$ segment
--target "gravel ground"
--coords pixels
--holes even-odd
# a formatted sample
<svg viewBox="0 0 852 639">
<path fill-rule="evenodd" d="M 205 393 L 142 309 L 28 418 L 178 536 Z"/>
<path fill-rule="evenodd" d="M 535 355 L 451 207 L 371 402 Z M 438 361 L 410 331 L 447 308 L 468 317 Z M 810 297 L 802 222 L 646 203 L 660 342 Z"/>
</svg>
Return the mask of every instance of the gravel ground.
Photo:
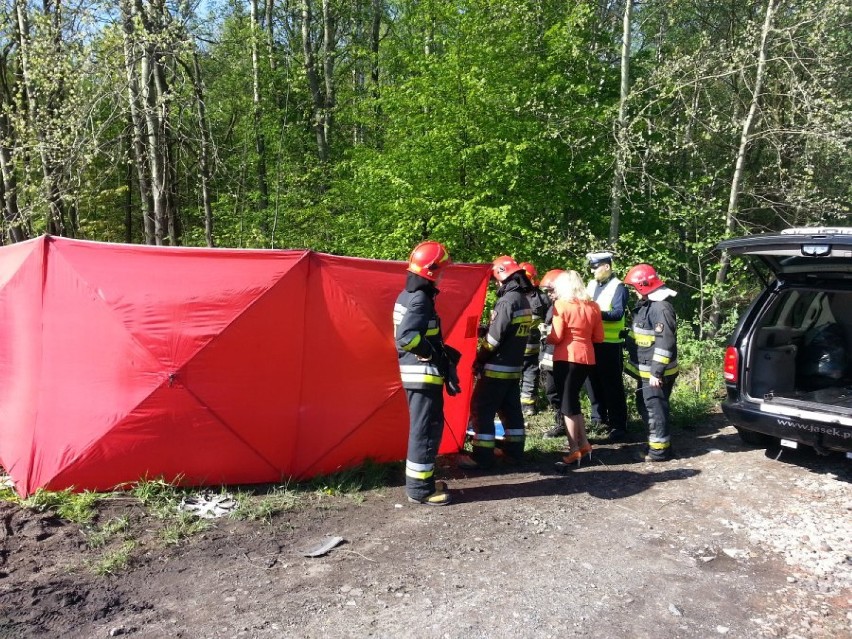
<svg viewBox="0 0 852 639">
<path fill-rule="evenodd" d="M 101 520 L 127 515 L 131 524 L 123 537 L 134 541 L 130 565 L 113 575 L 95 576 L 90 566 L 109 549 L 89 549 L 79 528 L 50 515 L 0 504 L 0 637 L 318 637 L 565 637 L 770 637 L 813 639 L 852 637 L 852 463 L 841 455 L 821 457 L 810 451 L 765 451 L 743 446 L 732 427 L 718 415 L 692 431 L 674 434 L 679 458 L 659 465 L 639 461 L 640 443 L 598 447 L 592 462 L 561 476 L 552 470 L 556 455 L 541 455 L 520 466 L 481 476 L 455 471 L 452 457 L 441 458 L 441 473 L 454 491 L 455 504 L 441 509 L 407 503 L 400 478 L 389 486 L 350 497 L 326 497 L 262 523 L 219 519 L 205 532 L 176 545 L 166 546 L 153 535 L 159 523 L 130 499 L 106 503 Z M 345 540 L 320 558 L 303 554 L 332 534 Z"/>
</svg>

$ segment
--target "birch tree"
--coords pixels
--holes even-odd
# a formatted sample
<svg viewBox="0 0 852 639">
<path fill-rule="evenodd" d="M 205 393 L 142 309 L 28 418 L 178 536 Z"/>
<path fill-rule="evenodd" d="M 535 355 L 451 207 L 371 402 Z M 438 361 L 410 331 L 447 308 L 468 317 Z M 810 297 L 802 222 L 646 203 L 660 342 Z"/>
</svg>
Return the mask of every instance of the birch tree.
<svg viewBox="0 0 852 639">
<path fill-rule="evenodd" d="M 621 211 L 621 203 L 624 187 L 624 170 L 627 139 L 627 116 L 626 112 L 630 83 L 630 64 L 632 25 L 633 0 L 625 0 L 622 34 L 620 95 L 618 113 L 615 125 L 615 149 L 614 168 L 611 193 L 609 242 L 612 247 L 618 241 Z"/>
<path fill-rule="evenodd" d="M 734 233 L 747 151 L 754 135 L 755 118 L 761 101 L 766 66 L 770 32 L 772 28 L 774 14 L 776 7 L 776 0 L 767 0 L 764 20 L 757 52 L 757 61 L 754 73 L 752 95 L 748 110 L 744 118 L 734 168 L 725 220 L 725 229 L 727 236 Z M 730 265 L 730 256 L 724 251 L 715 279 L 716 291 L 713 297 L 710 321 L 713 333 L 719 328 L 721 322 L 720 303 L 720 289 L 725 285 Z"/>
</svg>

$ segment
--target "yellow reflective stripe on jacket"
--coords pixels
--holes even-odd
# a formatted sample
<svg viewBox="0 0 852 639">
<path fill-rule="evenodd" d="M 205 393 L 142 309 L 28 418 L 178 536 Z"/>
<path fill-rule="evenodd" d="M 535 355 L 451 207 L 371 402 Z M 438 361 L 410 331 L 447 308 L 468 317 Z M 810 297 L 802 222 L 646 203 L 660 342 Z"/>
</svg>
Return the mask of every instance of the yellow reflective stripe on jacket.
<svg viewBox="0 0 852 639">
<path fill-rule="evenodd" d="M 631 337 L 639 347 L 644 347 L 646 348 L 651 346 L 655 343 L 656 337 L 654 330 L 641 329 L 634 327 L 633 328 L 630 333 Z"/>
<path fill-rule="evenodd" d="M 524 309 L 518 309 L 513 313 L 511 322 L 514 324 L 521 323 L 532 323 L 532 311 L 529 307 Z"/>
<path fill-rule="evenodd" d="M 488 377 L 499 379 L 520 379 L 522 374 L 523 366 L 508 366 L 493 364 L 486 364 L 484 368 L 484 375 Z"/>
<path fill-rule="evenodd" d="M 420 383 L 442 385 L 444 380 L 436 366 L 425 363 L 421 365 L 400 365 L 401 379 L 403 383 Z"/>
<path fill-rule="evenodd" d="M 415 334 L 411 341 L 407 344 L 402 346 L 403 350 L 410 351 L 416 347 L 421 342 L 421 338 L 420 334 Z"/>
<path fill-rule="evenodd" d="M 667 364 L 671 362 L 671 357 L 673 356 L 673 352 L 665 349 L 655 348 L 652 360 L 663 364 Z"/>
<path fill-rule="evenodd" d="M 628 360 L 624 366 L 627 373 L 636 376 L 647 379 L 651 378 L 650 366 L 644 365 L 639 365 L 638 367 Z M 679 367 L 676 363 L 673 367 L 664 369 L 664 376 L 676 375 L 679 371 Z"/>
</svg>

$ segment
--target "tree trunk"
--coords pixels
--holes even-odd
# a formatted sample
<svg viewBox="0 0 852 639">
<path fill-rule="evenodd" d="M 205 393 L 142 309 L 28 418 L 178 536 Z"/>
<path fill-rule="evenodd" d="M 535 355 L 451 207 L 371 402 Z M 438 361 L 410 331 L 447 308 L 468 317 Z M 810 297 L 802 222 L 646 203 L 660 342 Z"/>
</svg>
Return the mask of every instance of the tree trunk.
<svg viewBox="0 0 852 639">
<path fill-rule="evenodd" d="M 164 237 L 164 223 L 166 218 L 167 198 L 165 169 L 159 123 L 157 116 L 157 94 L 154 76 L 152 47 L 145 45 L 141 59 L 141 83 L 143 99 L 147 141 L 146 149 L 151 178 L 151 188 L 153 211 L 153 244 L 162 245 Z"/>
<path fill-rule="evenodd" d="M 133 180 L 134 170 L 133 166 L 134 162 L 130 161 L 132 154 L 132 132 L 129 136 L 131 139 L 127 141 L 127 154 L 128 160 L 126 163 L 126 168 L 124 180 L 126 186 L 124 196 L 125 226 L 125 243 L 130 244 L 133 240 Z"/>
<path fill-rule="evenodd" d="M 257 156 L 256 170 L 259 194 L 259 208 L 264 211 L 269 205 L 265 139 L 261 125 L 260 78 L 258 44 L 261 37 L 260 27 L 258 19 L 257 0 L 250 0 L 252 78 L 253 94 L 253 119 L 255 143 L 255 149 Z"/>
<path fill-rule="evenodd" d="M 375 122 L 373 135 L 374 139 L 374 145 L 378 148 L 382 148 L 381 132 L 381 119 L 382 113 L 380 99 L 381 95 L 380 90 L 380 70 L 379 59 L 382 13 L 382 0 L 372 0 L 372 21 L 370 37 L 371 70 L 372 95 L 375 105 L 374 112 Z"/>
<path fill-rule="evenodd" d="M 736 217 L 744 171 L 747 150 L 752 137 L 752 130 L 760 100 L 766 65 L 768 36 L 771 29 L 775 6 L 775 0 L 767 0 L 766 13 L 762 31 L 753 91 L 750 106 L 743 123 L 731 186 L 725 224 L 726 236 L 733 235 L 737 221 Z M 730 255 L 723 251 L 720 261 L 720 267 L 716 275 L 710 315 L 711 336 L 715 336 L 721 326 L 722 317 L 721 310 L 721 292 L 727 281 L 727 277 L 730 266 Z"/>
<path fill-rule="evenodd" d="M 201 69 L 198 58 L 198 52 L 193 51 L 193 85 L 195 90 L 201 141 L 199 157 L 199 176 L 201 184 L 202 198 L 202 203 L 204 214 L 206 243 L 208 247 L 213 247 L 213 218 L 209 184 L 210 180 L 210 170 L 211 144 L 206 111 Z"/>
<path fill-rule="evenodd" d="M 618 240 L 620 229 L 621 203 L 624 189 L 627 137 L 627 129 L 626 106 L 629 93 L 630 65 L 631 33 L 633 5 L 633 0 L 626 0 L 623 19 L 623 34 L 621 56 L 621 80 L 618 119 L 616 123 L 615 139 L 616 143 L 613 178 L 611 189 L 609 245 L 614 246 Z"/>
<path fill-rule="evenodd" d="M 322 4 L 323 10 L 323 67 L 325 91 L 325 97 L 323 113 L 324 136 L 328 146 L 330 144 L 336 100 L 336 92 L 334 74 L 336 58 L 336 31 L 335 18 L 332 14 L 329 0 L 323 0 Z"/>
<path fill-rule="evenodd" d="M 8 237 L 11 242 L 19 242 L 27 239 L 27 234 L 21 217 L 18 203 L 17 188 L 12 152 L 11 148 L 6 145 L 6 141 L 11 139 L 11 126 L 6 115 L 0 112 L 0 138 L 4 143 L 0 145 L 0 172 L 2 172 L 3 204 L 3 216 L 7 225 Z"/>
<path fill-rule="evenodd" d="M 326 108 L 327 100 L 322 91 L 317 67 L 315 47 L 311 32 L 313 17 L 311 5 L 311 0 L 304 0 L 302 7 L 302 19 L 301 24 L 304 58 L 304 66 L 312 101 L 312 111 L 311 124 L 315 134 L 319 159 L 324 163 L 328 161 L 329 157 L 328 127 L 326 125 Z"/>
<path fill-rule="evenodd" d="M 61 98 L 57 95 L 41 96 L 34 88 L 29 56 L 30 36 L 26 0 L 18 0 L 16 7 L 22 81 L 28 106 L 30 125 L 36 130 L 38 142 L 37 146 L 42 170 L 44 192 L 47 203 L 46 228 L 48 233 L 60 235 L 65 234 L 65 215 L 59 185 L 59 173 L 49 153 L 43 126 L 40 125 L 40 113 L 43 103 Z M 55 11 L 60 12 L 60 5 L 56 5 Z"/>
<path fill-rule="evenodd" d="M 143 220 L 144 243 L 155 244 L 154 215 L 150 174 L 149 155 L 145 143 L 148 138 L 145 128 L 146 124 L 140 111 L 139 78 L 137 72 L 137 61 L 134 51 L 139 50 L 134 41 L 134 27 L 133 8 L 130 0 L 122 0 L 121 4 L 123 28 L 124 59 L 130 120 L 132 133 L 132 155 L 136 169 Z"/>
</svg>

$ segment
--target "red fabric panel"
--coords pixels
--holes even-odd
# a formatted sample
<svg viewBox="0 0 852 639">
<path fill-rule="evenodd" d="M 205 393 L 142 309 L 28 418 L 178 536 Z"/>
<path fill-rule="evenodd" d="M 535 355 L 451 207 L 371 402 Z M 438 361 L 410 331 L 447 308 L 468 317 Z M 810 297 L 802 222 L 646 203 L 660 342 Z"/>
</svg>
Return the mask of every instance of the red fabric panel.
<svg viewBox="0 0 852 639">
<path fill-rule="evenodd" d="M 191 485 L 254 483 L 280 481 L 280 474 L 243 439 L 178 382 L 171 386 L 165 383 L 137 406 L 104 436 L 86 449 L 86 453 L 63 469 L 46 484 L 47 489 L 58 490 L 71 486 L 97 490 L 108 490 L 146 478 L 163 478 L 167 481 Z"/>
<path fill-rule="evenodd" d="M 407 405 L 401 383 L 393 337 L 392 312 L 394 302 L 405 284 L 406 272 L 402 263 L 337 257 L 315 254 L 308 289 L 307 311 L 316 321 L 309 330 L 316 346 L 310 350 L 315 364 L 306 361 L 301 424 L 293 475 L 301 477 L 330 472 L 370 458 L 377 461 L 405 459 L 408 433 Z M 437 306 L 448 343 L 464 353 L 460 369 L 463 392 L 456 397 L 445 397 L 445 429 L 440 452 L 455 452 L 462 446 L 468 419 L 472 379 L 471 365 L 476 351 L 476 334 L 490 274 L 488 265 L 451 265 L 440 282 Z"/>
<path fill-rule="evenodd" d="M 307 253 L 276 283 L 248 307 L 186 365 L 182 372 L 186 385 L 197 398 L 258 453 L 278 470 L 276 480 L 290 475 L 288 465 L 297 442 L 293 434 L 301 418 L 300 399 L 302 392 L 306 345 L 305 334 L 305 286 L 310 260 Z"/>
<path fill-rule="evenodd" d="M 462 392 L 454 397 L 445 396 L 445 429 L 439 450 L 441 454 L 457 452 L 462 446 L 468 422 L 470 400 L 473 388 L 473 378 L 472 365 L 476 354 L 477 342 L 477 329 L 480 322 L 491 271 L 490 264 L 452 265 L 440 284 L 440 293 L 437 300 L 437 309 L 441 319 L 446 342 L 461 352 L 462 357 L 458 370 Z"/>
<path fill-rule="evenodd" d="M 42 361 L 41 318 L 41 286 L 45 256 L 45 238 L 38 239 L 3 247 L 0 262 L 0 464 L 17 482 L 19 492 L 26 492 L 26 481 L 30 473 L 33 444 L 33 425 L 37 417 Z"/>
<path fill-rule="evenodd" d="M 392 333 L 392 306 L 405 281 L 404 263 L 336 257 L 300 251 L 256 251 L 185 249 L 104 244 L 43 237 L 36 241 L 0 248 L 0 417 L 0 460 L 24 495 L 44 485 L 51 488 L 106 489 L 147 476 L 193 484 L 269 482 L 336 471 L 370 458 L 379 461 L 404 459 L 407 436 L 407 408 L 399 377 Z M 458 448 L 466 426 L 471 385 L 470 370 L 489 271 L 488 265 L 453 265 L 442 282 L 438 305 L 448 342 L 463 352 L 463 395 L 448 399 L 443 452 Z"/>
</svg>

